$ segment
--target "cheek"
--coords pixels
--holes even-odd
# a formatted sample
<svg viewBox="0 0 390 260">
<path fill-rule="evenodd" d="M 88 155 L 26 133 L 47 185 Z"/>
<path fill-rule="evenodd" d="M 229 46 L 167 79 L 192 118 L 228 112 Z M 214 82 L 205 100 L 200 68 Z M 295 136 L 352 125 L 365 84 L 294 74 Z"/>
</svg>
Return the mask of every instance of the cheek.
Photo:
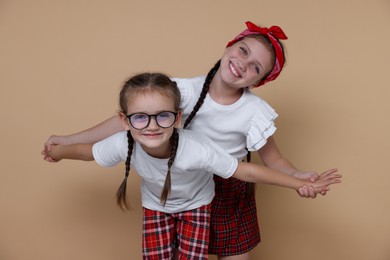
<svg viewBox="0 0 390 260">
<path fill-rule="evenodd" d="M 137 141 L 139 138 L 141 130 L 137 130 L 131 127 L 129 128 L 130 132 L 130 133 L 133 138 L 133 139 Z"/>
<path fill-rule="evenodd" d="M 252 72 L 251 72 L 250 76 L 248 81 L 249 81 L 250 84 L 248 85 L 253 85 L 259 83 L 263 76 L 261 75 L 256 74 L 258 73 Z"/>
<path fill-rule="evenodd" d="M 170 137 L 171 135 L 172 137 L 173 131 L 174 128 L 172 127 L 167 129 L 166 128 L 165 134 L 166 132 L 166 135 Z"/>
</svg>

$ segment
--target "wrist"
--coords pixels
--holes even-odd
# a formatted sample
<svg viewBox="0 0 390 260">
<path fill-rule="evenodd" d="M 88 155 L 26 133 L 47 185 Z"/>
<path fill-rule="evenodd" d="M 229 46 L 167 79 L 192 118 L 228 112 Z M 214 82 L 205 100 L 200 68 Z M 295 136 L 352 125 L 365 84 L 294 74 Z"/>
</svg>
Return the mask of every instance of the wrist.
<svg viewBox="0 0 390 260">
<path fill-rule="evenodd" d="M 301 171 L 294 169 L 296 170 L 292 170 L 292 171 L 288 173 L 289 175 L 295 177 L 299 179 L 302 179 L 300 177 L 302 173 L 303 172 L 299 172 Z"/>
</svg>

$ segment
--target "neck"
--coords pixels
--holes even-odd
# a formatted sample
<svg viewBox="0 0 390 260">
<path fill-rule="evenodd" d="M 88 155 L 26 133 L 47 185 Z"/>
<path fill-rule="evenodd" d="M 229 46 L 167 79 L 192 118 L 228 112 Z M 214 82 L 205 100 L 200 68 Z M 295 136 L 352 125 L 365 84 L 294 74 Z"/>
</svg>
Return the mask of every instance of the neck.
<svg viewBox="0 0 390 260">
<path fill-rule="evenodd" d="M 216 102 L 222 105 L 229 105 L 234 103 L 239 100 L 242 95 L 244 89 L 240 88 L 235 88 L 230 86 L 223 81 L 220 75 L 220 69 L 219 69 L 210 84 L 209 93 L 210 97 Z"/>
<path fill-rule="evenodd" d="M 170 140 L 165 144 L 161 145 L 161 146 L 156 148 L 152 148 L 146 147 L 141 144 L 142 147 L 145 152 L 152 157 L 159 159 L 166 159 L 170 157 L 171 155 L 172 145 Z"/>
</svg>

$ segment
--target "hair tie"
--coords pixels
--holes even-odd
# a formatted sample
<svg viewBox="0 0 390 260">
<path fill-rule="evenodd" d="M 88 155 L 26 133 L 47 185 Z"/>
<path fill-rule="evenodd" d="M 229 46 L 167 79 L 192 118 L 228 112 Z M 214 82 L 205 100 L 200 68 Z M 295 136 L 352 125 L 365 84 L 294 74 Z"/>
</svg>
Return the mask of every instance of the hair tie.
<svg viewBox="0 0 390 260">
<path fill-rule="evenodd" d="M 248 21 L 246 23 L 247 29 L 242 32 L 233 39 L 232 41 L 228 42 L 226 48 L 241 40 L 245 37 L 249 35 L 263 35 L 269 39 L 272 44 L 275 51 L 275 56 L 276 58 L 274 66 L 269 75 L 255 86 L 258 87 L 264 84 L 277 78 L 281 71 L 283 67 L 285 60 L 283 52 L 283 48 L 279 42 L 279 40 L 284 40 L 288 39 L 282 29 L 278 26 L 271 26 L 270 28 L 264 27 L 260 27 Z"/>
</svg>

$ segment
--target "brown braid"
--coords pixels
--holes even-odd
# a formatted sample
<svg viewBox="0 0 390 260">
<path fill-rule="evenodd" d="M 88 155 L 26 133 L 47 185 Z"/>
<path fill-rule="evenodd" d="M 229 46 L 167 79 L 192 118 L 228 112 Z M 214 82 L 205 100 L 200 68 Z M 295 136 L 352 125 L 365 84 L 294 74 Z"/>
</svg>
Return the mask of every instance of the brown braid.
<svg viewBox="0 0 390 260">
<path fill-rule="evenodd" d="M 171 153 L 170 157 L 168 161 L 168 169 L 163 189 L 160 199 L 161 203 L 165 206 L 169 193 L 170 195 L 171 187 L 171 167 L 175 159 L 178 146 L 179 139 L 179 135 L 176 128 L 174 128 L 173 133 L 171 140 L 172 144 Z"/>
<path fill-rule="evenodd" d="M 184 124 L 183 128 L 186 128 L 190 123 L 195 116 L 198 111 L 203 104 L 205 98 L 209 90 L 210 84 L 215 75 L 218 70 L 220 66 L 220 59 L 209 72 L 207 76 L 200 95 L 197 102 L 189 116 L 187 118 Z"/>
<path fill-rule="evenodd" d="M 247 186 L 246 193 L 247 196 L 254 195 L 255 193 L 256 183 L 247 182 L 246 185 Z M 251 152 L 246 148 L 247 151 L 246 160 L 248 163 L 251 162 Z"/>
<path fill-rule="evenodd" d="M 125 164 L 125 177 L 117 192 L 117 203 L 119 207 L 123 210 L 127 209 L 128 211 L 130 207 L 128 203 L 126 195 L 127 181 L 129 175 L 130 169 L 130 164 L 133 148 L 134 140 L 132 136 L 131 135 L 130 131 L 127 131 L 128 143 L 128 153 L 127 158 Z"/>
</svg>

